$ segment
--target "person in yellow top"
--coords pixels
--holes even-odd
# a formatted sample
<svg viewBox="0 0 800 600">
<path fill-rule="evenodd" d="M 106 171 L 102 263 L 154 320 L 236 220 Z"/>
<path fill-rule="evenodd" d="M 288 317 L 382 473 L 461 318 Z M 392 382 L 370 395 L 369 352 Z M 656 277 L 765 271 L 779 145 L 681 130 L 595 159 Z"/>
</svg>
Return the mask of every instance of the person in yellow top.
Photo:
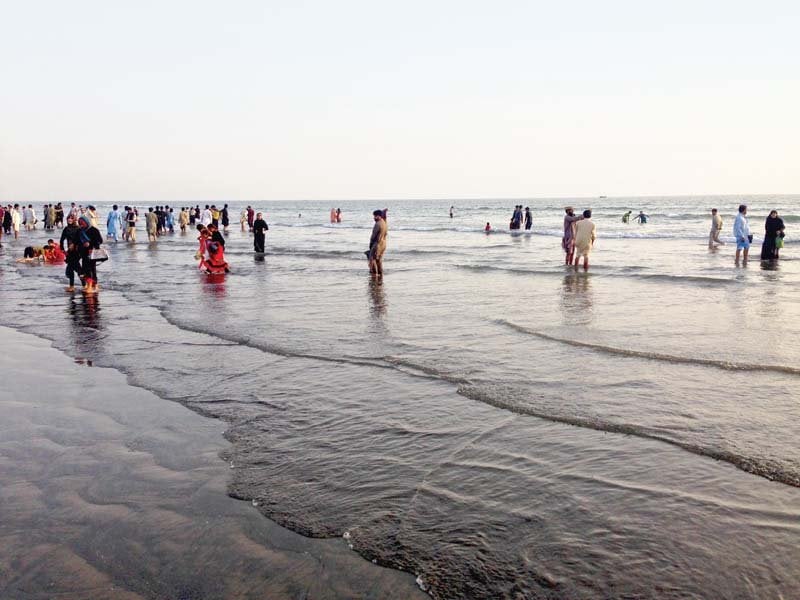
<svg viewBox="0 0 800 600">
<path fill-rule="evenodd" d="M 719 236 L 723 226 L 723 221 L 716 208 L 711 209 L 712 221 L 709 237 L 709 242 L 708 246 L 710 250 L 716 247 L 716 245 L 721 245 L 725 243 L 719 239 Z"/>
<path fill-rule="evenodd" d="M 596 229 L 595 225 L 591 219 L 591 210 L 584 210 L 583 215 L 584 219 L 575 223 L 575 251 L 574 266 L 577 267 L 581 256 L 584 258 L 583 265 L 585 271 L 589 266 L 589 255 L 596 237 Z"/>
<path fill-rule="evenodd" d="M 219 208 L 218 210 L 215 205 L 212 205 L 211 208 L 212 224 L 219 226 L 220 214 Z"/>
</svg>

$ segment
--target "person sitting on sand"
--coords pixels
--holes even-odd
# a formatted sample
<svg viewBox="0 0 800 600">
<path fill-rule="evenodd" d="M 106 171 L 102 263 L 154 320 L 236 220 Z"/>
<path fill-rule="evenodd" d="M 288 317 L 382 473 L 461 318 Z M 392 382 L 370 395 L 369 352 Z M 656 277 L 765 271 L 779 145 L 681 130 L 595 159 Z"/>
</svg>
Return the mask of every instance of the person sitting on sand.
<svg viewBox="0 0 800 600">
<path fill-rule="evenodd" d="M 585 271 L 589 266 L 589 256 L 596 238 L 596 230 L 595 225 L 591 220 L 592 210 L 585 210 L 583 213 L 583 219 L 579 221 L 575 225 L 575 253 L 574 266 L 577 267 L 581 257 L 584 257 L 583 265 Z"/>
</svg>

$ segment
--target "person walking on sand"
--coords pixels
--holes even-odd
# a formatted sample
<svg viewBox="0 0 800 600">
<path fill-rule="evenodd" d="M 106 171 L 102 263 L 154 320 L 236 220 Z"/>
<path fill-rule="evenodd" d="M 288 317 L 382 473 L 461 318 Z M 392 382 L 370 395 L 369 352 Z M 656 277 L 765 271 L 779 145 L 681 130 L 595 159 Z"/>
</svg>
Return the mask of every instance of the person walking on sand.
<svg viewBox="0 0 800 600">
<path fill-rule="evenodd" d="M 368 255 L 370 272 L 373 278 L 382 278 L 383 274 L 382 265 L 382 258 L 386 248 L 386 240 L 388 227 L 386 219 L 387 209 L 373 211 L 374 225 L 370 239 Z"/>
<path fill-rule="evenodd" d="M 262 217 L 262 213 L 258 212 L 253 225 L 254 237 L 254 251 L 257 253 L 265 253 L 265 233 L 269 228 L 267 223 Z"/>
<path fill-rule="evenodd" d="M 572 263 L 575 246 L 575 223 L 583 219 L 583 216 L 575 216 L 573 207 L 568 205 L 565 209 L 565 215 L 563 225 L 562 248 L 564 249 L 566 256 L 565 265 L 571 265 Z"/>
<path fill-rule="evenodd" d="M 738 214 L 734 222 L 733 233 L 737 245 L 735 257 L 735 263 L 738 267 L 741 255 L 743 258 L 743 263 L 746 264 L 748 260 L 749 250 L 752 240 L 748 220 L 746 216 L 747 212 L 747 206 L 743 204 L 738 207 Z"/>
<path fill-rule="evenodd" d="M 529 207 L 525 207 L 524 220 L 524 227 L 526 231 L 527 231 L 531 230 L 532 226 L 532 216 Z"/>
<path fill-rule="evenodd" d="M 708 249 L 712 249 L 719 245 L 724 245 L 724 242 L 719 239 L 719 236 L 722 229 L 723 223 L 722 217 L 718 213 L 718 209 L 714 208 L 711 211 L 711 227 L 709 235 Z"/>
<path fill-rule="evenodd" d="M 591 219 L 591 210 L 585 210 L 583 213 L 583 219 L 579 221 L 575 224 L 575 253 L 574 266 L 577 268 L 580 258 L 583 257 L 583 266 L 584 270 L 588 270 L 589 264 L 589 256 L 596 238 L 596 228 Z"/>
</svg>

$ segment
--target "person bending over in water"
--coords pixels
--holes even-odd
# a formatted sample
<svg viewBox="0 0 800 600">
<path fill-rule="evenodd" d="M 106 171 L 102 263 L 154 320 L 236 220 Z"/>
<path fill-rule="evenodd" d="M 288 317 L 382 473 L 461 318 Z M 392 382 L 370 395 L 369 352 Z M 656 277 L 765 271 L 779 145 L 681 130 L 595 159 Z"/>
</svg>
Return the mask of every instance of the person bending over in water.
<svg viewBox="0 0 800 600">
<path fill-rule="evenodd" d="M 589 266 L 589 256 L 596 238 L 596 230 L 595 225 L 591 220 L 591 210 L 585 210 L 583 213 L 583 219 L 575 224 L 575 254 L 574 265 L 576 268 L 582 255 L 583 259 L 583 267 L 586 271 Z"/>
<path fill-rule="evenodd" d="M 625 213 L 624 213 L 622 217 L 622 221 L 624 224 L 628 224 L 630 220 L 630 217 L 632 213 L 630 210 Z"/>
<path fill-rule="evenodd" d="M 386 240 L 388 227 L 386 217 L 387 213 L 387 209 L 373 211 L 374 224 L 369 244 L 369 249 L 368 254 L 370 272 L 373 278 L 382 278 L 383 274 L 382 265 L 382 258 L 386 248 Z"/>
</svg>

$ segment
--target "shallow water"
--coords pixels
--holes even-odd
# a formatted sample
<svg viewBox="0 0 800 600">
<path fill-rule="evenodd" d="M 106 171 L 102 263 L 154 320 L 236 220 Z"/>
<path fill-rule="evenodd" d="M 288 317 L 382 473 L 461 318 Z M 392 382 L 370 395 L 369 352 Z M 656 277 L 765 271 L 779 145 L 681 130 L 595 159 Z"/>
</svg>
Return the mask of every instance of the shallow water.
<svg viewBox="0 0 800 600">
<path fill-rule="evenodd" d="M 345 223 L 328 224 L 329 203 L 262 203 L 270 226 L 265 260 L 252 256 L 250 235 L 231 229 L 226 254 L 234 272 L 212 283 L 193 267 L 194 235 L 173 234 L 152 245 L 111 245 L 112 265 L 99 274 L 103 291 L 95 298 L 63 295 L 62 268 L 12 264 L 10 252 L 21 253 L 24 239 L 4 251 L 0 292 L 7 306 L 21 306 L 10 324 L 53 340 L 68 352 L 126 372 L 133 383 L 230 423 L 232 495 L 257 501 L 262 512 L 299 532 L 317 536 L 348 535 L 355 550 L 380 563 L 412 571 L 434 597 L 790 597 L 800 594 L 800 452 L 797 448 L 800 368 L 800 264 L 792 241 L 800 197 L 747 198 L 757 239 L 768 209 L 777 207 L 787 222 L 787 245 L 777 266 L 754 261 L 736 268 L 730 244 L 713 253 L 707 249 L 708 207 L 718 206 L 729 232 L 739 198 L 687 198 L 532 200 L 533 234 L 482 233 L 484 222 L 505 223 L 515 201 L 388 202 L 390 229 L 383 284 L 370 281 L 364 258 L 374 203 L 340 201 Z M 565 268 L 557 234 L 565 203 L 594 208 L 599 237 L 588 273 Z M 644 210 L 652 218 L 646 226 L 619 222 L 623 209 Z"/>
</svg>

